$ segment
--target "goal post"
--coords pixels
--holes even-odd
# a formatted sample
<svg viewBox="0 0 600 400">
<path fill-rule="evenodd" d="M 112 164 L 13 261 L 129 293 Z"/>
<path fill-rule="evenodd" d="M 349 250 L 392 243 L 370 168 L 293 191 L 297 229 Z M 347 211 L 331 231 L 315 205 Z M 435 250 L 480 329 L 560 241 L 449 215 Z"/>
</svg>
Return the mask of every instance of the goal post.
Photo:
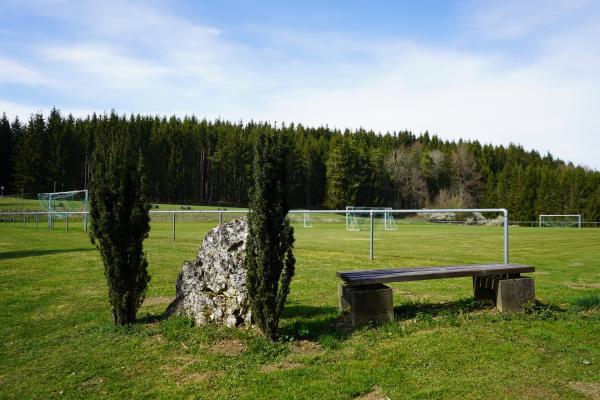
<svg viewBox="0 0 600 400">
<path fill-rule="evenodd" d="M 346 206 L 346 230 L 351 231 L 360 231 L 360 222 L 359 217 L 361 213 L 366 216 L 371 214 L 383 217 L 384 230 L 389 231 L 398 230 L 392 211 L 392 207 L 366 207 Z M 348 212 L 353 211 L 355 212 Z"/>
<path fill-rule="evenodd" d="M 311 228 L 313 227 L 312 222 L 310 216 L 310 211 L 309 213 L 307 209 L 303 214 L 303 227 L 307 228 Z"/>
<path fill-rule="evenodd" d="M 582 228 L 582 218 L 581 214 L 540 214 L 539 217 L 539 227 L 575 227 Z"/>
<path fill-rule="evenodd" d="M 393 209 L 390 207 L 384 209 L 384 229 L 387 231 L 393 231 L 398 230 L 393 214 L 389 211 Z"/>
<path fill-rule="evenodd" d="M 48 213 L 48 220 L 49 228 L 52 228 L 54 219 L 69 219 L 69 213 L 76 212 L 83 213 L 81 214 L 84 230 L 87 231 L 87 227 L 88 217 L 87 213 L 88 209 L 88 190 L 74 190 L 74 191 L 39 193 L 37 196 L 40 204 L 43 210 Z"/>
<path fill-rule="evenodd" d="M 349 211 L 357 209 L 356 208 L 352 206 L 346 206 L 346 230 L 349 231 L 360 231 L 360 228 L 356 214 L 356 213 L 351 212 L 347 212 Z"/>
</svg>

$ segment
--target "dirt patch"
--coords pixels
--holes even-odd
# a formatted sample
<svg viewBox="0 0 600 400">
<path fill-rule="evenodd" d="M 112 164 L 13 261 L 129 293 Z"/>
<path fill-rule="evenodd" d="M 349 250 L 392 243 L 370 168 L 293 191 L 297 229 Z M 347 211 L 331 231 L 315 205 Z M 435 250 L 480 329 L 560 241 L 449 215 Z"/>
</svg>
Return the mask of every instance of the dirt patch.
<svg viewBox="0 0 600 400">
<path fill-rule="evenodd" d="M 161 370 L 165 371 L 165 373 L 179 380 L 181 379 L 185 379 L 186 374 L 185 370 L 192 364 L 195 362 L 195 358 L 191 355 L 186 354 L 177 357 L 173 359 L 174 364 L 165 364 L 161 366 Z"/>
<path fill-rule="evenodd" d="M 596 289 L 600 288 L 600 283 L 569 283 L 565 285 L 573 289 Z"/>
<path fill-rule="evenodd" d="M 201 372 L 195 372 L 186 377 L 184 380 L 185 383 L 198 383 L 205 382 L 211 379 L 221 377 L 223 374 L 223 372 L 217 371 L 205 371 Z"/>
<path fill-rule="evenodd" d="M 143 306 L 167 305 L 172 302 L 173 298 L 172 297 L 162 296 L 156 296 L 154 297 L 149 297 L 144 299 Z"/>
<path fill-rule="evenodd" d="M 157 334 L 150 336 L 146 339 L 148 343 L 152 344 L 157 343 L 157 344 L 161 344 L 165 342 L 165 339 L 163 335 L 159 333 L 158 332 Z"/>
<path fill-rule="evenodd" d="M 296 362 L 284 361 L 279 363 L 265 364 L 261 369 L 262 372 L 269 373 L 277 371 L 282 371 L 298 369 L 304 368 L 304 364 Z"/>
<path fill-rule="evenodd" d="M 216 354 L 227 356 L 236 356 L 242 354 L 246 349 L 246 345 L 239 340 L 224 340 L 215 344 L 211 347 L 211 351 Z"/>
<path fill-rule="evenodd" d="M 375 385 L 370 392 L 362 396 L 356 397 L 355 400 L 390 400 L 390 398 L 386 396 L 378 385 Z"/>
<path fill-rule="evenodd" d="M 325 350 L 319 342 L 314 342 L 306 340 L 301 340 L 292 342 L 291 350 L 293 354 L 297 355 L 308 356 L 315 355 Z"/>
<path fill-rule="evenodd" d="M 587 396 L 593 400 L 600 400 L 600 382 L 569 382 L 569 386 L 575 390 Z"/>
<path fill-rule="evenodd" d="M 96 377 L 87 380 L 81 383 L 81 387 L 84 389 L 90 388 L 101 384 L 105 381 L 105 378 L 103 377 Z"/>
<path fill-rule="evenodd" d="M 591 316 L 595 316 L 595 315 L 600 313 L 600 306 L 598 307 L 596 307 L 581 311 L 580 312 L 579 314 L 581 315 L 590 317 Z"/>
</svg>

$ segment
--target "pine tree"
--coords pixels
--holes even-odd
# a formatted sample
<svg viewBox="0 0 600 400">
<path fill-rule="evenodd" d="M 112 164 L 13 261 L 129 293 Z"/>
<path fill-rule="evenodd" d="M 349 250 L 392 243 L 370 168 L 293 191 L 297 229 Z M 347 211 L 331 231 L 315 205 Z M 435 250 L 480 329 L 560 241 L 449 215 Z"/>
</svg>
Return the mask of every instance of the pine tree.
<svg viewBox="0 0 600 400">
<path fill-rule="evenodd" d="M 348 144 L 345 139 L 341 137 L 331 143 L 332 149 L 329 154 L 326 164 L 326 170 L 327 184 L 325 205 L 332 209 L 344 209 L 346 206 L 355 204 L 360 183 L 356 173 L 355 162 L 355 155 L 352 148 Z"/>
<path fill-rule="evenodd" d="M 254 159 L 254 185 L 251 190 L 250 196 L 249 231 L 245 261 L 247 273 L 247 285 L 253 319 L 265 336 L 275 340 L 279 321 L 289 290 L 289 285 L 294 274 L 295 260 L 292 252 L 294 239 L 293 230 L 287 218 L 288 207 L 287 198 L 287 179 L 286 161 L 280 137 L 271 132 L 264 132 L 259 134 L 256 141 Z"/>
<path fill-rule="evenodd" d="M 143 163 L 142 151 L 132 138 L 125 122 L 114 114 L 104 121 L 104 130 L 98 132 L 98 140 L 93 154 L 90 190 L 90 199 L 91 239 L 101 253 L 108 285 L 109 299 L 112 307 L 114 322 L 121 325 L 135 322 L 137 310 L 141 306 L 150 277 L 147 271 L 148 264 L 143 249 L 143 242 L 149 231 L 149 212 L 150 205 L 146 198 L 146 181 Z"/>
<path fill-rule="evenodd" d="M 44 191 L 52 191 L 45 183 L 47 176 L 45 165 L 47 150 L 47 142 L 45 134 L 45 120 L 42 114 L 39 113 L 31 117 L 26 127 L 20 134 L 16 144 L 14 159 L 14 180 L 13 189 L 17 191 L 24 191 L 25 194 L 35 194 Z"/>
<path fill-rule="evenodd" d="M 49 187 L 57 187 L 57 190 L 65 190 L 66 167 L 66 154 L 69 150 L 68 142 L 66 144 L 64 129 L 64 121 L 57 109 L 53 108 L 50 113 L 46 126 L 46 130 L 49 144 L 47 152 L 46 167 L 47 175 L 45 184 Z"/>
<path fill-rule="evenodd" d="M 0 121 L 0 185 L 4 187 L 3 192 L 8 193 L 12 189 L 10 186 L 11 181 L 12 167 L 13 137 L 10 124 L 4 112 Z"/>
</svg>

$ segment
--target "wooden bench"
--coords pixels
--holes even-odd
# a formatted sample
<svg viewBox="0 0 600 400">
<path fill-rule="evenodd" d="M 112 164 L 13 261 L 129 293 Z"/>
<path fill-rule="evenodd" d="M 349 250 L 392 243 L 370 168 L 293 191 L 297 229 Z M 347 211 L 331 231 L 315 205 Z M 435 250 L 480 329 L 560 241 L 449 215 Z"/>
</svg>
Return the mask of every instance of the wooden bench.
<svg viewBox="0 0 600 400">
<path fill-rule="evenodd" d="M 516 312 L 521 311 L 524 305 L 535 301 L 534 282 L 532 278 L 521 277 L 521 273 L 535 272 L 535 267 L 518 264 L 487 264 L 485 265 L 468 265 L 404 268 L 337 272 L 337 276 L 345 282 L 339 286 L 339 302 L 340 312 L 349 308 L 353 325 L 359 325 L 369 321 L 380 323 L 393 321 L 393 311 L 392 290 L 384 283 L 464 277 L 472 277 L 474 294 L 476 300 L 493 302 L 501 312 Z"/>
</svg>

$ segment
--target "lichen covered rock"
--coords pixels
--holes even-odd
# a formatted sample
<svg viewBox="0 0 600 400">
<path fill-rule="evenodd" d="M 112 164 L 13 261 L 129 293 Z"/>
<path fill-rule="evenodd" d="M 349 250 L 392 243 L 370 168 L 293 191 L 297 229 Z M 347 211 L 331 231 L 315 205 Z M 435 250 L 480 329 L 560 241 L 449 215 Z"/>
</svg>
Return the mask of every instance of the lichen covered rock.
<svg viewBox="0 0 600 400">
<path fill-rule="evenodd" d="M 169 306 L 166 311 L 167 316 L 175 314 L 189 316 L 199 325 L 214 323 L 231 327 L 251 323 L 251 315 L 246 286 L 246 272 L 244 268 L 244 262 L 248 225 L 246 216 L 212 229 L 206 236 L 201 244 L 196 260 L 189 262 L 184 262 L 176 284 L 176 298 Z"/>
</svg>

